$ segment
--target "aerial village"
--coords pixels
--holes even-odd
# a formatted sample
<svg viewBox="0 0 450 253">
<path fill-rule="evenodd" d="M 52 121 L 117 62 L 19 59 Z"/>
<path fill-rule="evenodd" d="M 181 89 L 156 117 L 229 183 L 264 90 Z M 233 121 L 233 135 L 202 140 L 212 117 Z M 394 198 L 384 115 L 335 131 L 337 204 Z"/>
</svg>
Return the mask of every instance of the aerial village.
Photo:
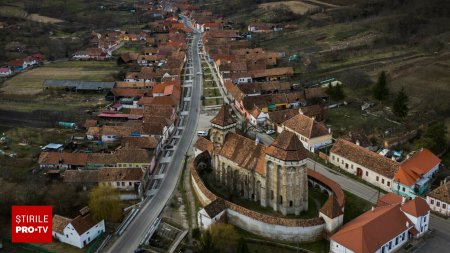
<svg viewBox="0 0 450 253">
<path fill-rule="evenodd" d="M 122 202 L 120 219 L 113 222 L 93 215 L 89 205 L 72 211 L 78 215 L 67 217 L 55 212 L 53 219 L 53 241 L 82 249 L 95 247 L 98 252 L 172 252 L 192 249 L 196 252 L 214 252 L 200 250 L 206 234 L 220 224 L 229 224 L 258 238 L 282 244 L 291 250 L 340 253 L 405 252 L 436 243 L 432 234 L 450 230 L 450 224 L 447 219 L 450 215 L 450 181 L 439 175 L 445 168 L 439 155 L 424 147 L 405 150 L 401 146 L 415 137 L 409 132 L 400 136 L 381 136 L 374 133 L 337 128 L 328 121 L 329 111 L 347 106 L 346 102 L 332 99 L 329 90 L 346 84 L 336 78 L 303 83 L 294 78 L 296 69 L 288 64 L 297 57 L 253 46 L 252 41 L 259 34 L 274 34 L 291 29 L 290 25 L 258 22 L 251 23 L 243 30 L 228 20 L 185 0 L 137 2 L 132 10 L 150 15 L 154 18 L 140 33 L 117 29 L 92 31 L 88 48 L 81 48 L 71 55 L 69 62 L 115 62 L 126 71 L 114 81 L 70 80 L 45 79 L 42 83 L 41 91 L 81 95 L 100 94 L 106 105 L 91 111 L 83 119 L 63 117 L 54 121 L 55 127 L 70 133 L 70 138 L 60 142 L 49 142 L 41 146 L 32 173 L 77 189 L 85 194 L 99 187 L 111 188 Z M 44 65 L 45 57 L 37 53 L 24 58 L 10 61 L 0 68 L 0 75 L 7 79 Z M 144 45 L 136 50 L 115 53 L 133 43 Z M 305 243 L 321 243 L 319 251 L 302 248 Z M 20 153 L 2 151 L 2 155 L 10 159 L 20 159 Z M 183 217 L 171 222 L 167 213 L 178 213 L 179 206 Z M 371 111 L 372 104 L 363 102 L 361 112 Z M 258 244 L 259 240 L 247 238 L 248 245 Z M 2 144 L 6 145 L 8 136 L 3 134 Z"/>
</svg>

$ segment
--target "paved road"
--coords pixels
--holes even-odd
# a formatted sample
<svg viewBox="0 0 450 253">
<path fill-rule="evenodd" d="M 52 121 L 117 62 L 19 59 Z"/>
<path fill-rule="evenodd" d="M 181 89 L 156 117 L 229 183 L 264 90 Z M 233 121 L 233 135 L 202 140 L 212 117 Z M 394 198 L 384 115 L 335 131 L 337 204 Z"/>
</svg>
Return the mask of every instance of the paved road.
<svg viewBox="0 0 450 253">
<path fill-rule="evenodd" d="M 184 128 L 182 135 L 165 176 L 156 195 L 142 207 L 135 219 L 131 223 L 126 230 L 114 243 L 107 251 L 109 253 L 132 253 L 137 248 L 152 224 L 162 211 L 175 189 L 178 179 L 181 174 L 184 156 L 190 147 L 199 116 L 200 100 L 201 77 L 194 74 L 201 69 L 197 45 L 200 39 L 200 33 L 195 32 L 193 38 L 193 43 L 191 49 L 193 59 L 194 75 L 194 80 L 191 95 L 191 99 L 187 122 Z M 184 24 L 187 25 L 186 19 Z"/>
</svg>

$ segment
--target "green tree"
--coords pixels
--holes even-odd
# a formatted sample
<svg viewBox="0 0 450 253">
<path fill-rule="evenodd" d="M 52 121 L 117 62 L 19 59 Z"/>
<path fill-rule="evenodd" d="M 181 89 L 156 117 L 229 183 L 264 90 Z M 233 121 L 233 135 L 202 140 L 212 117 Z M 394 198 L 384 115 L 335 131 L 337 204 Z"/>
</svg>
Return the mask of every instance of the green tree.
<svg viewBox="0 0 450 253">
<path fill-rule="evenodd" d="M 389 94 L 389 90 L 387 86 L 387 80 L 386 73 L 383 71 L 382 71 L 375 86 L 373 90 L 373 94 L 374 98 L 380 101 L 382 101 L 386 100 L 386 99 Z"/>
<path fill-rule="evenodd" d="M 113 222 L 118 222 L 122 215 L 122 203 L 120 199 L 119 194 L 116 190 L 109 186 L 100 186 L 93 189 L 89 194 L 89 198 L 88 205 L 92 214 L 93 214 L 94 219 L 99 220 L 105 219 L 106 221 Z"/>
<path fill-rule="evenodd" d="M 398 93 L 395 99 L 393 106 L 393 112 L 397 117 L 402 118 L 406 117 L 408 113 L 409 108 L 408 107 L 408 103 L 409 99 L 404 89 L 404 87 L 402 87 L 400 91 Z"/>
<path fill-rule="evenodd" d="M 216 250 L 225 253 L 235 253 L 237 248 L 237 242 L 239 241 L 240 237 L 233 225 L 221 223 L 216 223 L 209 228 Z"/>
<path fill-rule="evenodd" d="M 205 234 L 204 232 L 203 234 L 200 241 L 200 253 L 216 253 L 215 248 L 211 233 L 210 232 L 209 230 L 206 230 Z"/>
<path fill-rule="evenodd" d="M 240 238 L 238 244 L 237 249 L 237 253 L 249 253 L 249 249 L 247 245 L 245 240 L 242 238 Z"/>
<path fill-rule="evenodd" d="M 327 88 L 327 95 L 329 95 L 332 100 L 339 101 L 345 99 L 345 94 L 341 84 L 334 85 L 329 84 Z"/>
<path fill-rule="evenodd" d="M 444 122 L 436 122 L 429 126 L 425 132 L 421 137 L 415 145 L 419 148 L 427 148 L 434 152 L 435 153 L 440 153 L 447 145 L 447 128 Z"/>
</svg>

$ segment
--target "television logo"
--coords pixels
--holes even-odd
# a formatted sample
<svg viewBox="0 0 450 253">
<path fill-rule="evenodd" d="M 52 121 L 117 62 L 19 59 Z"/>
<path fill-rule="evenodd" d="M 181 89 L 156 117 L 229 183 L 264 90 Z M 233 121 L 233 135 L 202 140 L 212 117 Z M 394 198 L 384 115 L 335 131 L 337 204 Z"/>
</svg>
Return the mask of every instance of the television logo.
<svg viewBox="0 0 450 253">
<path fill-rule="evenodd" d="M 52 206 L 12 206 L 12 243 L 34 243 L 36 242 L 41 243 L 52 243 Z"/>
</svg>

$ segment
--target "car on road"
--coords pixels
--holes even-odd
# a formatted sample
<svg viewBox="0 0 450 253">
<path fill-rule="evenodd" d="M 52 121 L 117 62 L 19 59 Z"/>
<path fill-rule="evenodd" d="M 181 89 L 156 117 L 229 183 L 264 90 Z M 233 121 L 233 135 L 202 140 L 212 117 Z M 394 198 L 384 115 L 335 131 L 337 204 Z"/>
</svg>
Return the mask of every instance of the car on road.
<svg viewBox="0 0 450 253">
<path fill-rule="evenodd" d="M 173 145 L 166 145 L 165 148 L 166 150 L 171 149 L 175 148 L 174 147 Z"/>
<path fill-rule="evenodd" d="M 203 74 L 199 71 L 198 73 L 197 71 L 197 75 L 201 75 Z"/>
<path fill-rule="evenodd" d="M 270 129 L 266 131 L 266 134 L 271 135 L 275 133 L 275 131 L 271 129 Z"/>
<path fill-rule="evenodd" d="M 203 137 L 207 137 L 208 136 L 208 132 L 204 131 L 199 131 L 198 130 L 197 135 Z"/>
</svg>

